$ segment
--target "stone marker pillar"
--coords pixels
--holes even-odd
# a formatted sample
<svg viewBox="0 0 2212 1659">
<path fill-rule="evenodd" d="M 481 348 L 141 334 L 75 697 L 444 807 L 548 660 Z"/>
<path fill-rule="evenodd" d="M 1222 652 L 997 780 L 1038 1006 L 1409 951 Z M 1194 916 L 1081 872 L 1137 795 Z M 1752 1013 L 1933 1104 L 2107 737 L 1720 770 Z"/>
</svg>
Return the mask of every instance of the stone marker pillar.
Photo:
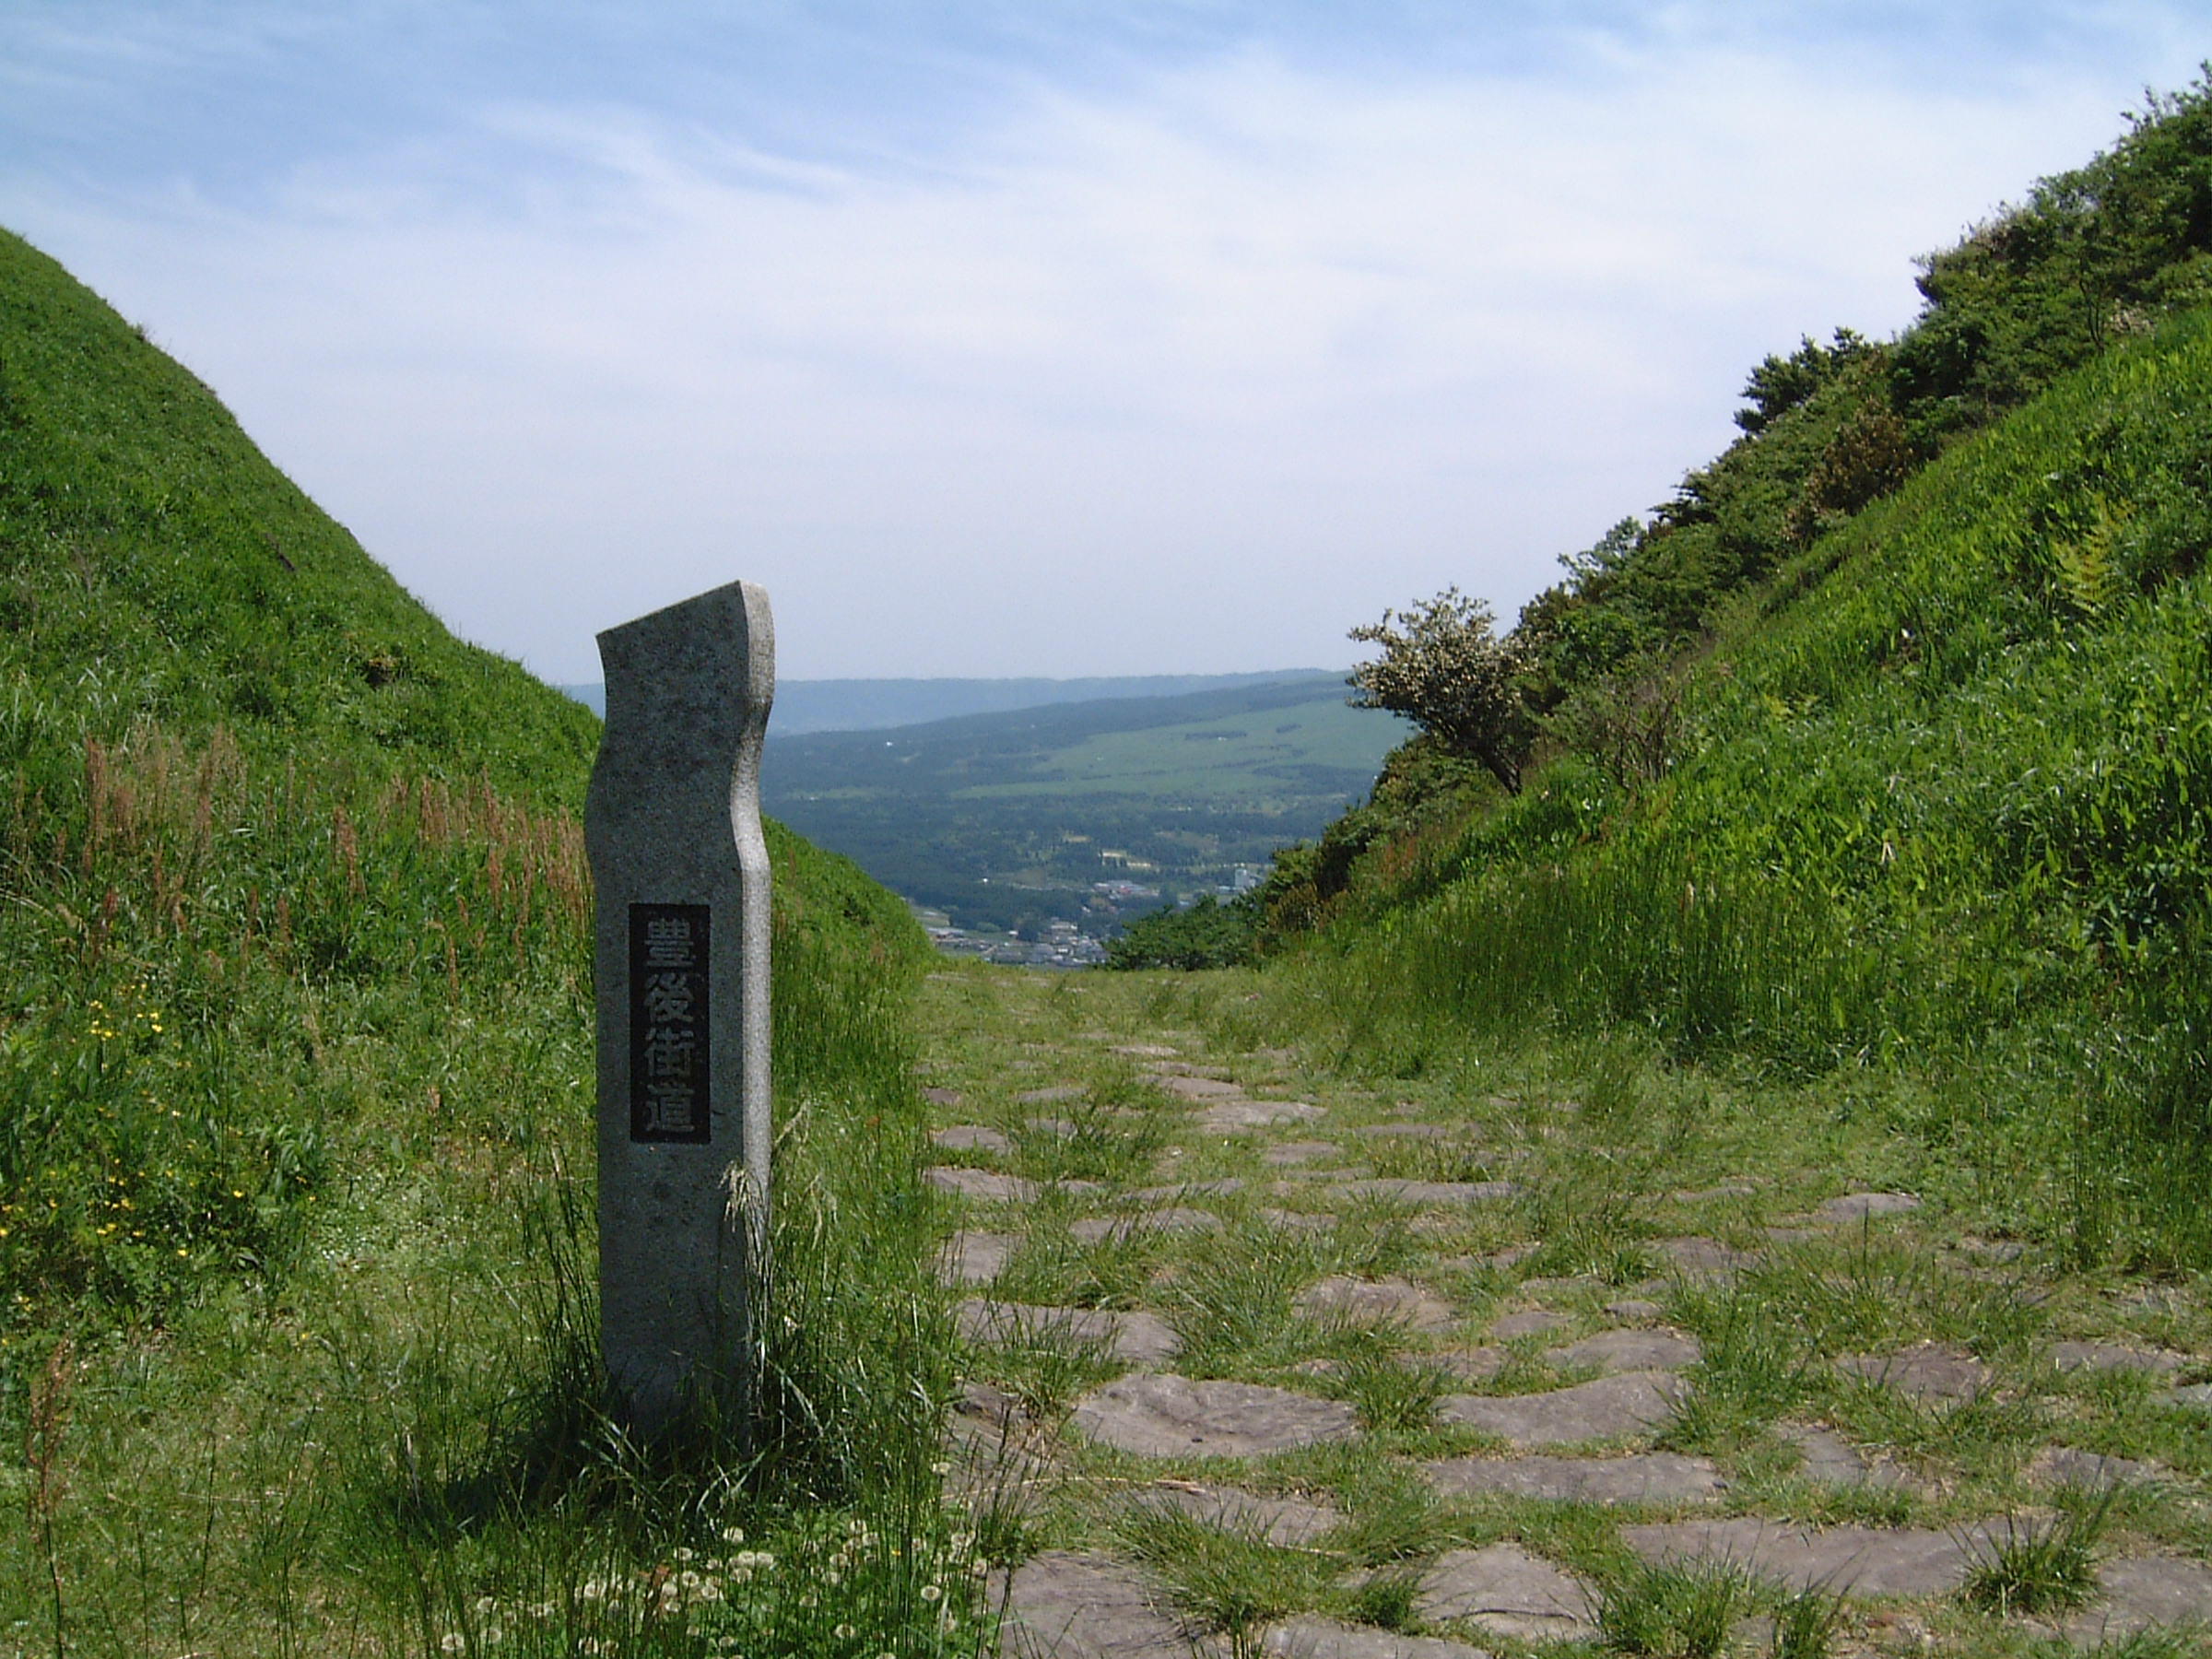
<svg viewBox="0 0 2212 1659">
<path fill-rule="evenodd" d="M 736 1404 L 747 1383 L 748 1254 L 764 1247 L 770 1179 L 770 867 L 759 814 L 759 764 L 773 689 L 773 629 L 765 592 L 736 582 L 601 633 L 606 722 L 588 794 L 584 827 L 595 888 L 600 1277 L 604 1359 L 629 1423 L 650 1436 L 704 1396 Z"/>
</svg>

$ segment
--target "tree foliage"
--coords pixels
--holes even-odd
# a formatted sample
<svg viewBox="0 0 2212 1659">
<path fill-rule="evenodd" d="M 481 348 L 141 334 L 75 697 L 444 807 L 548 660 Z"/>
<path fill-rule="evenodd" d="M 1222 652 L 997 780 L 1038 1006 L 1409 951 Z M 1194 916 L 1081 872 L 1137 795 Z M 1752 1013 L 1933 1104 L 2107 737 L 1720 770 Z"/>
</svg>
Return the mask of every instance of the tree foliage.
<svg viewBox="0 0 2212 1659">
<path fill-rule="evenodd" d="M 1349 638 L 1382 647 L 1380 657 L 1356 665 L 1347 682 L 1358 688 L 1357 706 L 1386 709 L 1405 716 L 1452 750 L 1479 761 L 1509 794 L 1516 791 L 1537 729 L 1524 695 L 1524 653 L 1512 637 L 1499 638 L 1488 605 L 1462 594 L 1455 586 L 1403 612 L 1386 610 L 1379 622 L 1353 628 Z"/>
</svg>

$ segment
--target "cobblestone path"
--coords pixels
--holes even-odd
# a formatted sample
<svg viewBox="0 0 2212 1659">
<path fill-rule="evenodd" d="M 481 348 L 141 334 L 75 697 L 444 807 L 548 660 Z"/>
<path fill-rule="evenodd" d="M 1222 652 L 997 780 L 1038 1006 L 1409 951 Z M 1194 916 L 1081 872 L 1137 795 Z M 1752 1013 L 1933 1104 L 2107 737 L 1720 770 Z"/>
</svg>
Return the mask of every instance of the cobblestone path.
<svg viewBox="0 0 2212 1659">
<path fill-rule="evenodd" d="M 2212 1653 L 2212 1321 L 2202 1288 L 2069 1272 L 2045 1251 L 1963 1230 L 1950 1187 L 1885 1133 L 1829 1112 L 1778 1124 L 1687 1078 L 1585 1065 L 1580 1097 L 1534 1068 L 1490 1080 L 1357 1081 L 1310 1071 L 1241 1030 L 1245 982 L 960 969 L 934 974 L 925 993 L 926 1074 L 947 1232 L 939 1269 L 959 1300 L 963 1380 L 953 1423 L 956 1478 L 983 1507 L 1007 1605 L 1006 1653 L 1127 1659 L 1256 1652 L 1316 1659 L 1441 1659 L 1606 1642 L 1619 1652 L 1832 1653 Z"/>
</svg>

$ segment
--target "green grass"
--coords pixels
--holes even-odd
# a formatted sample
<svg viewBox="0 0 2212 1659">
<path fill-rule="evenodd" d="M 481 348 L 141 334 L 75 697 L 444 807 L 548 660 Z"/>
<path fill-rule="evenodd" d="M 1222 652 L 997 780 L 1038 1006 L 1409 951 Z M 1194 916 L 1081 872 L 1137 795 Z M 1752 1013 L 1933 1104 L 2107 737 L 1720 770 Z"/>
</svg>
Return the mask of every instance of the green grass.
<svg viewBox="0 0 2212 1659">
<path fill-rule="evenodd" d="M 505 661 L 453 640 L 254 451 L 210 394 L 41 255 L 0 236 L 0 743 L 11 772 L 0 818 L 0 1423 L 26 1459 L 0 1469 L 0 1647 L 69 1653 L 568 1652 L 709 1653 L 727 1635 L 771 1653 L 976 1652 L 981 1591 L 935 1467 L 950 1348 L 942 1297 L 930 1280 L 908 1005 L 928 949 L 899 904 L 853 868 L 773 826 L 778 1206 L 755 1417 L 677 1447 L 636 1445 L 610 1418 L 596 1354 L 588 878 L 576 817 L 598 731 L 594 718 Z"/>
<path fill-rule="evenodd" d="M 2212 658 L 2202 619 L 2212 602 L 2212 492 L 2194 459 L 2212 438 L 2212 315 L 2194 312 L 2077 371 L 1822 540 L 1724 620 L 1685 691 L 1683 751 L 1666 777 L 1630 792 L 1569 753 L 1535 771 L 1523 794 L 1446 835 L 1371 852 L 1333 926 L 1273 975 L 1274 1030 L 1319 1036 L 1348 1065 L 1405 1077 L 1464 1069 L 1475 1055 L 1564 1033 L 1631 1032 L 1677 1065 L 1747 1069 L 1783 1081 L 1859 1073 L 1923 1091 L 1923 1134 L 2008 1183 L 2015 1225 L 2092 1260 L 2181 1265 L 2212 1261 L 2212 1233 L 2193 1197 L 2212 1172 L 2212 1055 L 2205 959 L 2212 931 Z M 2086 606 L 2062 554 L 2088 535 L 2112 569 L 2108 594 Z"/>
</svg>

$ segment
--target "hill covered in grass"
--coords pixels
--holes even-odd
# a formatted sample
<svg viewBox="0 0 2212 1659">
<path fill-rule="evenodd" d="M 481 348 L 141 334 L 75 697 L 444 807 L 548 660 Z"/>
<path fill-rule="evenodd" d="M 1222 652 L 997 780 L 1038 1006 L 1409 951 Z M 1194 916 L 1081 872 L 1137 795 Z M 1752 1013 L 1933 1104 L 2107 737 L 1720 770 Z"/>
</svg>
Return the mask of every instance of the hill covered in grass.
<svg viewBox="0 0 2212 1659">
<path fill-rule="evenodd" d="M 1285 967 L 1283 990 L 1366 1064 L 1406 1070 L 1468 1065 L 1485 1046 L 1565 1030 L 1631 1032 L 1674 1061 L 1830 1080 L 1981 1179 L 1996 1226 L 2064 1241 L 2080 1261 L 2212 1266 L 2212 1234 L 2199 1200 L 2212 1173 L 2212 315 L 2202 307 L 2212 106 L 2202 88 L 2156 105 L 2110 156 L 2051 182 L 1925 265 L 1926 312 L 1899 341 L 1770 359 L 1752 378 L 1743 441 L 1686 482 L 1680 502 L 1569 562 L 1571 581 L 1531 607 L 1514 632 L 1538 739 L 1524 788 L 1431 792 L 1417 807 L 1370 807 L 1291 862 L 1275 895 L 1278 928 L 1319 920 L 1324 932 Z M 1888 457 L 1857 491 L 1815 500 L 1878 427 Z"/>
<path fill-rule="evenodd" d="M 0 1416 L 26 1454 L 0 1534 L 0 1623 L 56 1652 L 324 1651 L 341 1625 L 354 1651 L 437 1650 L 488 1579 L 593 1555 L 600 1571 L 696 1511 L 702 1489 L 743 1507 L 720 1462 L 656 1468 L 599 1417 L 593 1318 L 591 899 L 578 819 L 599 721 L 512 663 L 456 640 L 258 453 L 212 394 L 44 255 L 0 235 Z M 773 825 L 780 1275 L 760 1328 L 768 1371 L 747 1502 L 865 1502 L 933 1454 L 932 1380 L 906 1002 L 928 947 L 898 902 L 853 867 Z"/>
</svg>

